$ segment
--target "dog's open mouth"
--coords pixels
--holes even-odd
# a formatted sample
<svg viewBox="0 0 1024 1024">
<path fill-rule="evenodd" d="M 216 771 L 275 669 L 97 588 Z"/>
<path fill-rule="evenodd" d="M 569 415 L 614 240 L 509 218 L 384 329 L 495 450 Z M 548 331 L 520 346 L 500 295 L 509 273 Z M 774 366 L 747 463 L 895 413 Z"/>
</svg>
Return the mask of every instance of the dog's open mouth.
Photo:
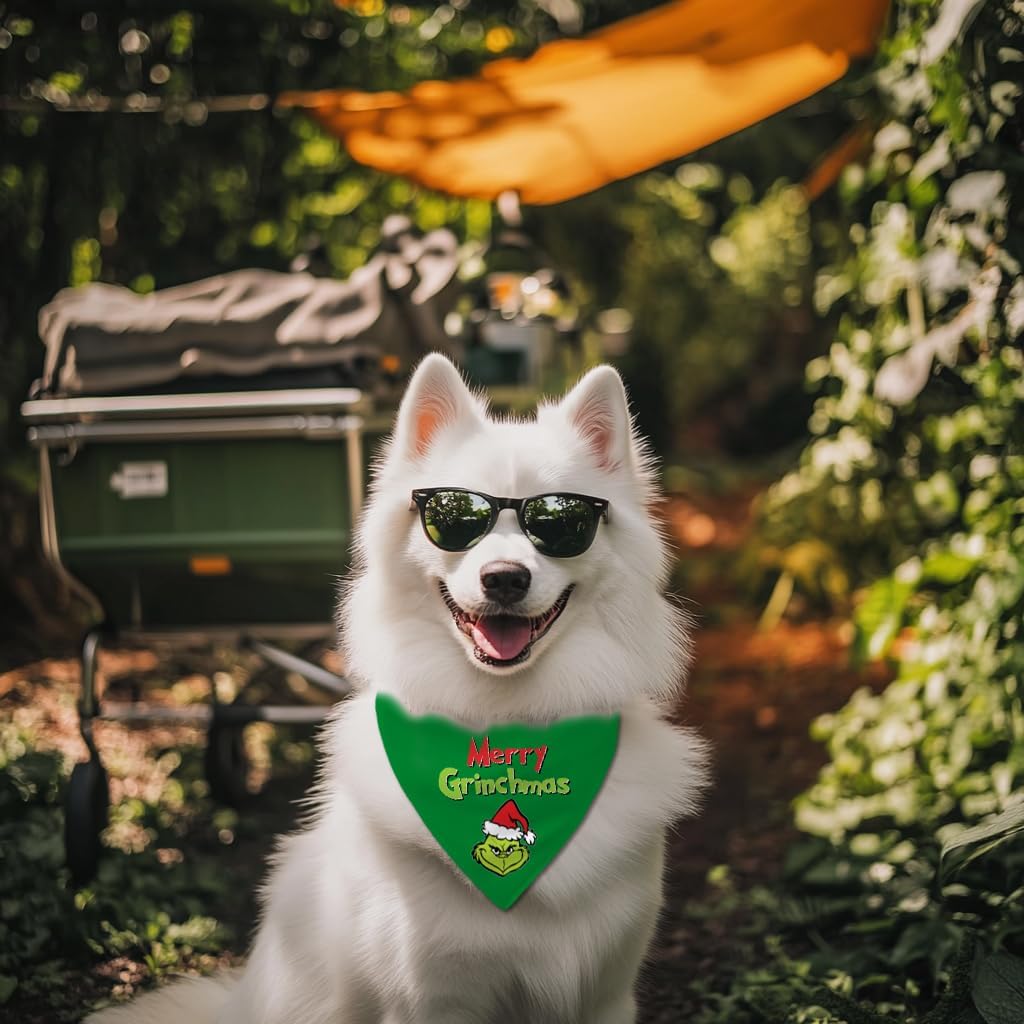
<svg viewBox="0 0 1024 1024">
<path fill-rule="evenodd" d="M 443 582 L 439 581 L 442 596 L 459 630 L 474 643 L 473 653 L 478 660 L 489 666 L 510 667 L 524 662 L 530 655 L 532 646 L 547 633 L 565 608 L 574 588 L 570 584 L 547 611 L 536 617 L 495 614 L 474 616 L 456 603 Z"/>
</svg>

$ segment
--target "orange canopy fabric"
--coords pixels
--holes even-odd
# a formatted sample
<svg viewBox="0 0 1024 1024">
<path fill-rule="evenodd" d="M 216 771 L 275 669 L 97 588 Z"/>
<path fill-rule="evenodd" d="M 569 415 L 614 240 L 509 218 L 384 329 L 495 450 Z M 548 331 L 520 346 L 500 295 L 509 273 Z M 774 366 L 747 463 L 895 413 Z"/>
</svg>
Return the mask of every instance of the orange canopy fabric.
<svg viewBox="0 0 1024 1024">
<path fill-rule="evenodd" d="M 514 189 L 527 204 L 549 204 L 571 198 L 704 146 L 799 101 L 843 75 L 851 57 L 871 52 L 889 0 L 679 0 L 579 39 L 562 40 L 544 46 L 527 59 L 502 59 L 485 66 L 477 77 L 454 81 L 425 81 L 405 93 L 335 90 L 284 95 L 281 104 L 305 108 L 329 130 L 343 139 L 355 160 L 450 194 L 486 198 Z"/>
</svg>

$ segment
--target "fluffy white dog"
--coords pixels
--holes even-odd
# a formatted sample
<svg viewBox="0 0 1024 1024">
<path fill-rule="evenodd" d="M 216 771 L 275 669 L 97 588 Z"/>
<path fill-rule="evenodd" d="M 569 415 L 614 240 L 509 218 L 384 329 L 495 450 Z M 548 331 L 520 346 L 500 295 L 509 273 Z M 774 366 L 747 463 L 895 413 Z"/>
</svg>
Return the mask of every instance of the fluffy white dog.
<svg viewBox="0 0 1024 1024">
<path fill-rule="evenodd" d="M 668 568 L 665 546 L 649 511 L 657 495 L 648 457 L 632 429 L 622 382 L 610 366 L 593 369 L 560 403 L 541 406 L 535 421 L 493 420 L 447 359 L 434 354 L 423 361 L 410 382 L 359 529 L 357 565 L 340 613 L 344 642 L 357 693 L 340 706 L 326 730 L 327 750 L 311 822 L 281 843 L 263 898 L 262 922 L 245 969 L 221 978 L 181 982 L 89 1019 L 94 1024 L 479 1024 L 517 1019 L 535 1024 L 628 1024 L 636 1019 L 634 986 L 660 911 L 666 830 L 676 819 L 693 813 L 706 780 L 706 750 L 702 740 L 664 720 L 682 687 L 690 649 L 685 618 L 662 594 Z M 511 721 L 546 725 L 569 716 L 621 714 L 618 748 L 607 777 L 577 833 L 510 910 L 498 909 L 456 869 L 422 822 L 391 771 L 374 714 L 377 693 L 391 694 L 411 715 L 438 714 L 474 730 Z M 599 497 L 610 504 L 587 549 L 574 557 L 547 557 L 523 532 L 512 509 L 498 512 L 489 532 L 466 551 L 444 551 L 428 538 L 409 499 L 415 489 L 449 486 L 516 498 L 560 491 Z"/>
</svg>

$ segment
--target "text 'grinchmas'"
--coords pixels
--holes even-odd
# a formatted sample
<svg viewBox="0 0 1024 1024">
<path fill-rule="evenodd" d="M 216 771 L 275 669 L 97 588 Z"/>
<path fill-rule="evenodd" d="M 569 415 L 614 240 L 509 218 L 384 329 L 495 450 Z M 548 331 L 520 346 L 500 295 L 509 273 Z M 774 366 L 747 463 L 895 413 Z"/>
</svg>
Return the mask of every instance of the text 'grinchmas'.
<svg viewBox="0 0 1024 1024">
<path fill-rule="evenodd" d="M 449 799 L 461 801 L 468 795 L 478 796 L 555 795 L 568 795 L 571 791 L 571 780 L 567 777 L 536 779 L 524 779 L 517 776 L 514 768 L 507 768 L 504 775 L 493 778 L 482 778 L 478 772 L 471 776 L 460 776 L 458 767 L 446 767 L 439 772 L 438 781 L 440 792 Z"/>
</svg>

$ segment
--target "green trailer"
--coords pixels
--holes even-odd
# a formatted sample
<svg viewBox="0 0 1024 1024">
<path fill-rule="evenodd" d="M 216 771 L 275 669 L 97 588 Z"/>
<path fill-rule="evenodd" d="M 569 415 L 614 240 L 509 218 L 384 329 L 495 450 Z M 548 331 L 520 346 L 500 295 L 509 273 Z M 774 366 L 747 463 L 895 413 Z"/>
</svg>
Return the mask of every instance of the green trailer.
<svg viewBox="0 0 1024 1024">
<path fill-rule="evenodd" d="M 140 721 L 169 718 L 197 723 L 207 728 L 206 771 L 213 794 L 224 802 L 238 803 L 245 791 L 244 725 L 250 721 L 318 722 L 326 715 L 325 706 L 222 704 L 184 707 L 103 701 L 96 687 L 96 656 L 103 642 L 158 643 L 234 642 L 340 698 L 349 692 L 347 680 L 277 645 L 280 640 L 319 640 L 332 636 L 338 581 L 347 569 L 352 529 L 362 500 L 367 453 L 386 428 L 389 416 L 374 416 L 372 402 L 359 389 L 330 387 L 215 393 L 34 399 L 21 406 L 30 441 L 39 453 L 41 522 L 44 550 L 55 569 L 94 603 L 97 622 L 83 640 L 80 722 L 90 757 L 74 767 L 67 798 L 66 844 L 69 864 L 76 878 L 86 880 L 95 872 L 107 807 L 107 780 L 93 735 L 94 720 Z"/>
<path fill-rule="evenodd" d="M 222 626 L 227 623 L 259 625 L 329 622 L 336 577 L 345 570 L 351 530 L 363 492 L 363 433 L 369 402 L 355 388 L 308 388 L 257 392 L 46 399 L 26 402 L 22 408 L 31 443 L 39 448 L 43 539 L 48 555 L 97 596 L 109 624 L 123 630 Z"/>
</svg>

